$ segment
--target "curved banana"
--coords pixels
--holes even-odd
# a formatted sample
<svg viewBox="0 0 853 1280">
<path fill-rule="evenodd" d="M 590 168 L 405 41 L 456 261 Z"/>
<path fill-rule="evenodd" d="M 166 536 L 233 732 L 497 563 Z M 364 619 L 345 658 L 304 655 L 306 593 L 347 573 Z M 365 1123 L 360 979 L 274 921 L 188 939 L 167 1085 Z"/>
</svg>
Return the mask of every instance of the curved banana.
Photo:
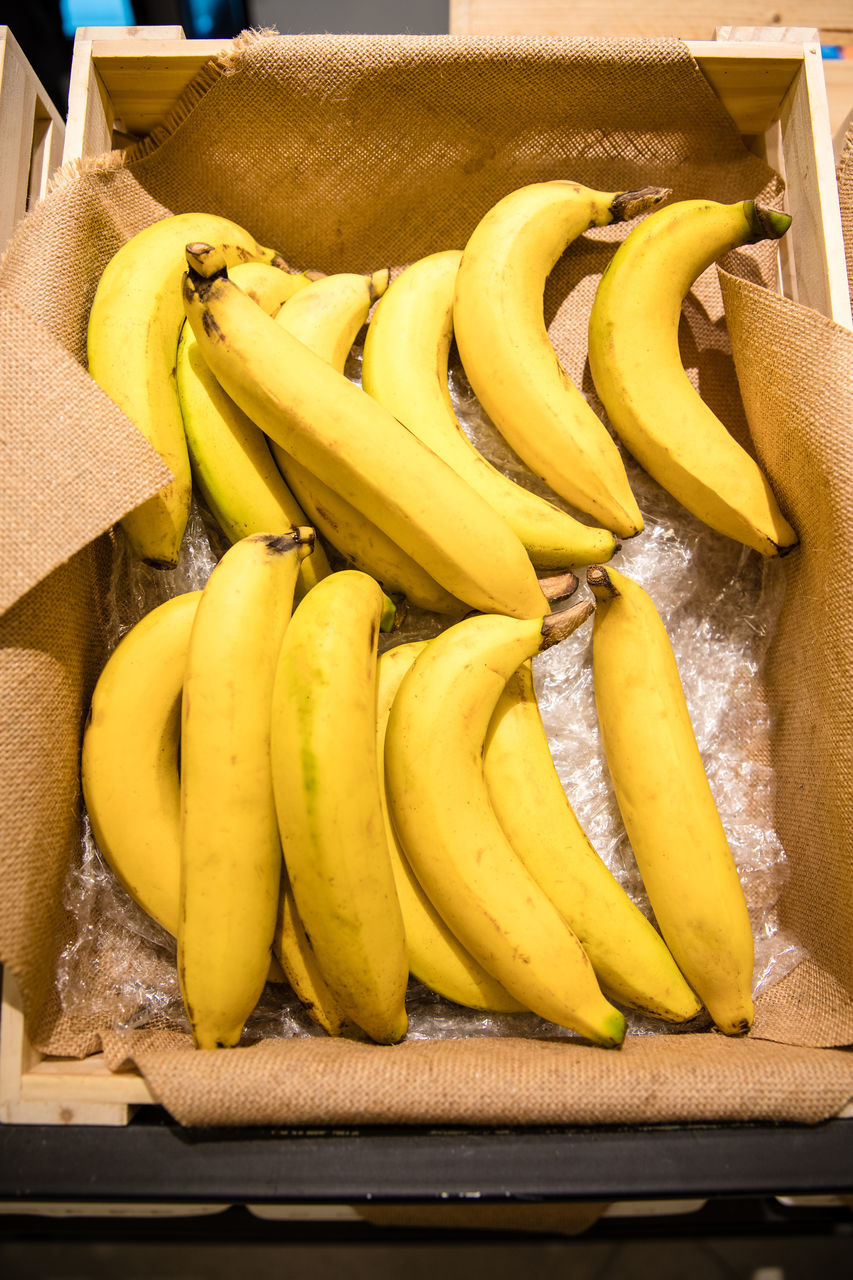
<svg viewBox="0 0 853 1280">
<path fill-rule="evenodd" d="M 573 384 L 559 364 L 544 321 L 543 296 L 546 278 L 567 246 L 591 226 L 630 218 L 662 201 L 669 193 L 656 187 L 633 193 L 603 193 L 566 180 L 526 184 L 499 200 L 477 224 L 463 251 L 456 282 L 453 321 L 459 356 L 474 393 L 502 436 L 528 467 L 568 503 L 620 537 L 631 537 L 643 529 L 643 520 L 630 486 L 618 446 L 577 387 Z"/>
<path fill-rule="evenodd" d="M 509 679 L 489 724 L 484 753 L 484 770 L 490 798 L 501 825 L 518 856 L 581 941 L 605 993 L 615 1001 L 667 1021 L 682 1022 L 696 1016 L 702 1005 L 683 977 L 662 938 L 617 881 L 589 841 L 570 804 L 555 767 L 540 712 L 530 662 L 525 662 Z"/>
<path fill-rule="evenodd" d="M 374 1041 L 393 1044 L 404 1038 L 408 1029 L 405 1002 L 408 974 L 404 928 L 392 872 L 382 816 L 376 742 L 376 678 L 378 629 L 383 595 L 374 578 L 355 570 L 342 570 L 324 579 L 298 603 L 281 646 L 272 696 L 271 743 L 275 802 L 282 849 L 295 904 L 320 970 L 338 1008 Z"/>
<path fill-rule="evenodd" d="M 180 792 L 178 766 L 180 743 L 181 697 L 189 636 L 202 592 L 193 591 L 172 597 L 146 614 L 124 635 L 110 655 L 96 682 L 83 735 L 81 766 L 83 795 L 96 844 L 124 890 L 171 935 L 177 935 L 179 907 L 180 848 Z"/>
<path fill-rule="evenodd" d="M 177 387 L 193 478 L 211 513 L 232 544 L 255 532 L 287 533 L 290 528 L 311 523 L 286 484 L 273 459 L 266 437 L 219 385 L 200 352 L 191 326 L 184 322 L 178 346 L 176 368 Z M 313 280 L 310 274 L 294 274 L 269 264 L 248 262 L 230 268 L 231 279 L 271 316 Z M 331 571 L 325 550 L 316 542 L 313 553 L 301 562 L 297 596 Z"/>
<path fill-rule="evenodd" d="M 513 997 L 536 1014 L 606 1047 L 620 1044 L 625 1034 L 625 1018 L 604 998 L 584 949 L 556 908 L 525 867 L 504 834 L 490 801 L 483 774 L 482 749 L 491 715 L 511 672 L 535 653 L 567 635 L 592 615 L 592 600 L 532 621 L 482 614 L 455 623 L 429 642 L 403 679 L 392 704 L 385 741 L 385 769 L 388 806 L 397 835 L 423 889 L 452 932 Z"/>
<path fill-rule="evenodd" d="M 592 567 L 586 574 L 597 603 L 593 633 L 593 672 L 595 696 L 605 755 L 625 827 L 660 931 L 684 976 L 703 1001 L 718 1028 L 729 1035 L 747 1031 L 752 1023 L 753 936 L 744 894 L 697 745 L 675 658 L 663 623 L 648 593 L 636 582 L 611 569 Z"/>
<path fill-rule="evenodd" d="M 311 550 L 314 530 L 294 529 L 289 536 L 254 534 L 232 545 L 214 568 L 204 587 L 190 637 L 183 688 L 181 742 L 181 899 L 178 934 L 178 968 L 180 985 L 195 1044 L 202 1049 L 237 1045 L 245 1022 L 257 1003 L 269 970 L 278 906 L 282 858 L 277 830 L 270 760 L 269 710 L 278 649 L 290 619 L 300 557 Z"/>
<path fill-rule="evenodd" d="M 525 1009 L 466 950 L 444 922 L 421 887 L 398 841 L 388 811 L 384 780 L 384 751 L 388 717 L 399 685 L 415 659 L 424 649 L 426 641 L 410 641 L 385 650 L 380 657 L 378 665 L 377 722 L 383 814 L 396 887 L 404 922 L 410 972 L 419 981 L 446 999 L 467 1007 L 493 1012 L 517 1012 Z"/>
<path fill-rule="evenodd" d="M 278 468 L 321 536 L 352 566 L 374 576 L 388 592 L 404 595 L 411 604 L 426 611 L 457 617 L 465 613 L 465 606 L 431 578 L 427 572 L 370 520 L 273 441 L 269 443 Z M 341 272 L 324 278 L 287 302 L 277 314 L 276 321 L 341 374 L 357 335 L 366 321 L 371 305 L 387 286 L 388 271 L 382 271 L 368 277 Z"/>
<path fill-rule="evenodd" d="M 454 414 L 448 380 L 448 360 L 453 334 L 453 298 L 461 251 L 450 250 L 433 253 L 404 269 L 380 300 L 368 325 L 363 351 L 362 386 L 471 484 L 507 521 L 519 537 L 537 569 L 555 569 L 608 561 L 617 549 L 617 540 L 610 531 L 585 524 L 499 471 L 477 449 Z"/>
<path fill-rule="evenodd" d="M 528 555 L 512 530 L 459 476 L 354 383 L 334 369 L 265 314 L 229 280 L 221 256 L 201 245 L 188 249 L 184 293 L 186 311 L 204 356 L 222 385 L 266 434 L 376 524 L 449 593 L 473 608 L 522 616 L 542 615 L 544 598 Z"/>
<path fill-rule="evenodd" d="M 594 383 L 612 425 L 624 445 L 656 481 L 708 526 L 770 557 L 793 546 L 798 541 L 758 464 L 735 440 L 690 382 L 679 353 L 678 330 L 683 300 L 697 277 L 731 248 L 785 235 L 791 217 L 747 200 L 727 205 L 708 200 L 687 200 L 657 211 L 634 227 L 616 251 L 599 283 L 589 322 L 589 360 Z"/>
<path fill-rule="evenodd" d="M 180 281 L 185 270 L 185 245 L 204 238 L 217 246 L 229 266 L 252 259 L 272 263 L 284 261 L 272 250 L 258 245 L 249 233 L 229 219 L 206 213 L 186 213 L 163 218 L 134 235 L 112 256 L 98 283 L 89 316 L 87 332 L 88 369 L 93 378 L 144 435 L 169 468 L 174 478 L 166 487 L 124 517 L 121 522 L 133 550 L 145 562 L 160 568 L 175 568 L 187 520 L 191 494 L 191 472 L 174 375 L 175 358 L 183 317 Z"/>
<path fill-rule="evenodd" d="M 359 1029 L 344 1015 L 320 970 L 316 958 L 298 913 L 286 869 L 283 868 L 277 921 L 273 943 L 274 957 L 279 961 L 285 977 L 310 1018 L 332 1036 L 359 1037 Z"/>
</svg>

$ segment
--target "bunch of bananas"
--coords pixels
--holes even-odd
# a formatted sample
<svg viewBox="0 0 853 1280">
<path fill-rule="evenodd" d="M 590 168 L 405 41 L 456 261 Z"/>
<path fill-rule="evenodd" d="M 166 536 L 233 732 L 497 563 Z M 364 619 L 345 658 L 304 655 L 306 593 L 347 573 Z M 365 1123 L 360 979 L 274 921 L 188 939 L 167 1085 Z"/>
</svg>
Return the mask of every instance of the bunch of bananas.
<svg viewBox="0 0 853 1280">
<path fill-rule="evenodd" d="M 173 483 L 124 519 L 125 533 L 141 562 L 174 568 L 195 490 L 230 543 L 202 589 L 177 595 L 148 612 L 115 647 L 95 687 L 81 751 L 83 793 L 96 844 L 129 894 L 175 937 L 183 1005 L 199 1049 L 237 1045 L 267 981 L 286 979 L 314 1021 L 328 1032 L 395 1044 L 407 1034 L 406 989 L 410 974 L 447 999 L 477 1010 L 533 1013 L 604 1047 L 622 1043 L 626 1007 L 673 1023 L 691 1020 L 704 1005 L 720 1030 L 735 1035 L 751 1026 L 752 932 L 743 892 L 703 767 L 669 639 L 649 593 L 607 563 L 644 525 L 616 441 L 557 362 L 542 315 L 544 282 L 560 255 L 589 227 L 638 218 L 603 274 L 589 321 L 589 360 L 596 388 L 618 439 L 662 486 L 713 529 L 771 556 L 797 543 L 762 472 L 692 388 L 678 353 L 680 303 L 698 275 L 731 247 L 784 234 L 791 219 L 754 203 L 674 202 L 662 188 L 610 194 L 555 180 L 513 190 L 484 215 L 463 250 L 433 253 L 397 275 L 297 272 L 236 224 L 202 213 L 165 218 L 131 239 L 107 264 L 89 319 L 89 370 L 171 466 Z M 606 867 L 579 824 L 555 769 L 532 680 L 532 658 L 590 621 L 596 702 L 605 754 L 624 823 L 658 927 L 654 927 Z M 455 416 L 447 381 L 453 339 L 475 396 L 507 443 L 559 501 L 549 502 L 487 462 Z M 406 602 L 437 618 L 431 639 L 379 638 L 399 625 Z M 355 339 L 364 331 L 361 386 L 346 367 Z M 579 604 L 565 603 L 579 585 L 582 572 L 589 592 Z"/>
</svg>

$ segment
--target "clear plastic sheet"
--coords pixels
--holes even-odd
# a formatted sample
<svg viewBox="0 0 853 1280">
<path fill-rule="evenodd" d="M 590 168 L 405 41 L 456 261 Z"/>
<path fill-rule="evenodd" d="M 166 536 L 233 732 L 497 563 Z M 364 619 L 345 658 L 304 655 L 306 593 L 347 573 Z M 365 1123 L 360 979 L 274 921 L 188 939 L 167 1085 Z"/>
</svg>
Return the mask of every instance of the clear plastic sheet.
<svg viewBox="0 0 853 1280">
<path fill-rule="evenodd" d="M 641 583 L 653 598 L 671 638 L 703 760 L 740 875 L 751 916 L 756 947 L 755 994 L 778 982 L 805 957 L 801 948 L 780 926 L 775 906 L 787 873 L 786 856 L 772 824 L 774 775 L 767 761 L 772 712 L 765 701 L 761 673 L 784 593 L 782 566 L 713 533 L 689 515 L 626 455 L 626 468 L 647 525 L 641 536 L 625 542 L 612 563 Z M 61 957 L 57 979 L 64 1007 L 117 1030 L 148 1026 L 188 1030 L 177 981 L 174 940 L 144 914 L 116 883 L 85 824 L 80 860 L 69 872 L 64 898 L 78 928 Z M 602 859 L 644 912 L 652 915 L 619 815 L 600 745 L 592 686 L 591 627 L 586 627 L 534 660 L 535 685 L 557 770 L 575 812 Z M 179 566 L 171 575 L 145 568 L 131 557 L 119 529 L 109 603 L 108 644 L 113 645 L 136 620 L 170 594 L 200 588 L 227 545 L 209 515 L 194 502 Z M 490 1015 L 453 1005 L 412 979 L 408 991 L 409 1039 L 429 1039 L 508 1035 L 573 1039 L 573 1033 L 530 1014 Z M 450 379 L 454 407 L 467 432 L 490 461 L 528 487 L 565 506 L 517 460 L 480 409 L 457 362 L 452 361 Z M 245 1030 L 245 1043 L 267 1036 L 322 1035 L 286 984 L 269 983 Z M 412 608 L 399 632 L 382 638 L 381 647 L 438 633 L 444 620 Z M 711 1026 L 705 1013 L 681 1028 L 624 1010 L 633 1034 L 675 1034 Z M 348 375 L 360 381 L 360 347 L 353 348 Z"/>
</svg>

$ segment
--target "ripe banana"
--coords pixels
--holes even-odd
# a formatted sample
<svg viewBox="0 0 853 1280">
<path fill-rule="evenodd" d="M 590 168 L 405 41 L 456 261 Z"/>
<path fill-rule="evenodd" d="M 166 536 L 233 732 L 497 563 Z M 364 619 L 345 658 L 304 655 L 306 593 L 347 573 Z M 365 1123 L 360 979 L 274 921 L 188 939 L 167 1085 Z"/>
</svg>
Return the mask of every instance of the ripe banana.
<svg viewBox="0 0 853 1280">
<path fill-rule="evenodd" d="M 466 607 L 436 583 L 428 573 L 375 524 L 273 441 L 269 443 L 279 469 L 322 537 L 342 556 L 349 565 L 372 575 L 391 593 L 404 595 L 413 605 L 431 612 L 460 617 Z M 284 305 L 276 316 L 277 322 L 342 375 L 355 338 L 367 320 L 371 305 L 387 286 L 388 271 L 380 271 L 369 277 L 348 273 L 336 273 L 315 282 Z"/>
<path fill-rule="evenodd" d="M 410 972 L 415 978 L 446 999 L 471 1008 L 495 1012 L 518 1012 L 524 1009 L 469 953 L 446 925 L 421 887 L 398 841 L 388 811 L 384 779 L 384 751 L 388 717 L 399 685 L 415 659 L 424 649 L 426 641 L 410 641 L 385 650 L 378 660 L 377 722 L 382 807 L 395 882 L 404 922 Z"/>
<path fill-rule="evenodd" d="M 185 267 L 185 244 L 204 238 L 216 245 L 229 266 L 252 259 L 272 263 L 281 261 L 274 251 L 257 244 L 250 234 L 231 220 L 207 213 L 186 213 L 163 218 L 134 235 L 112 257 L 98 282 L 87 325 L 88 372 L 144 435 L 170 469 L 173 479 L 167 486 L 121 520 L 133 551 L 145 562 L 163 569 L 175 568 L 187 520 L 191 494 L 191 473 L 174 373 L 177 346 L 183 318 L 181 280 Z"/>
<path fill-rule="evenodd" d="M 392 872 L 382 815 L 376 741 L 376 688 L 377 646 L 382 593 L 374 578 L 355 570 L 342 570 L 324 579 L 299 602 L 281 645 L 272 695 L 271 742 L 274 794 L 284 860 L 297 909 L 320 970 L 339 1009 L 375 1042 L 396 1044 L 408 1031 L 405 1001 L 408 973 L 404 928 Z"/>
<path fill-rule="evenodd" d="M 477 449 L 454 414 L 448 380 L 448 360 L 453 334 L 453 298 L 461 251 L 449 250 L 431 254 L 403 270 L 380 300 L 368 327 L 363 350 L 362 386 L 460 474 L 507 520 L 526 548 L 534 565 L 540 569 L 555 569 L 608 561 L 616 551 L 617 541 L 610 531 L 586 525 L 499 471 Z"/>
<path fill-rule="evenodd" d="M 286 869 L 283 868 L 278 915 L 273 943 L 273 951 L 291 987 L 310 1018 L 332 1036 L 359 1037 L 359 1031 L 340 1009 L 322 974 L 298 913 Z"/>
<path fill-rule="evenodd" d="M 727 251 L 744 244 L 783 236 L 790 224 L 790 217 L 749 200 L 726 205 L 709 200 L 688 200 L 657 211 L 639 223 L 617 249 L 599 284 L 589 321 L 589 360 L 594 383 L 613 427 L 624 445 L 656 481 L 708 526 L 770 557 L 797 543 L 797 535 L 783 515 L 767 480 L 756 461 L 739 445 L 690 382 L 679 353 L 678 330 L 683 300 L 696 278 Z"/>
<path fill-rule="evenodd" d="M 587 581 L 597 601 L 593 633 L 593 680 L 603 746 L 624 824 L 660 931 L 686 979 L 701 998 L 718 1028 L 729 1035 L 747 1031 L 752 1023 L 753 936 L 745 898 L 697 744 L 674 655 L 663 623 L 650 596 L 639 584 L 614 570 L 596 566 L 587 570 Z"/>
<path fill-rule="evenodd" d="M 547 277 L 566 247 L 591 226 L 626 220 L 661 203 L 669 193 L 657 187 L 630 193 L 602 193 L 569 181 L 560 180 L 524 185 L 499 200 L 477 224 L 463 251 L 456 282 L 453 322 L 460 358 L 474 393 L 500 433 L 527 466 L 568 503 L 620 537 L 630 537 L 643 529 L 643 520 L 631 489 L 617 444 L 558 362 L 544 322 L 543 295 Z"/>
<path fill-rule="evenodd" d="M 270 701 L 279 645 L 290 619 L 300 557 L 311 550 L 313 530 L 295 529 L 288 535 L 254 534 L 234 544 L 219 561 L 205 584 L 191 633 L 183 687 L 181 743 L 181 900 L 178 933 L 178 967 L 181 990 L 197 1048 L 229 1047 L 238 1044 L 244 1023 L 259 1000 L 269 969 L 278 905 L 282 858 L 276 823 L 270 760 Z"/>
<path fill-rule="evenodd" d="M 110 655 L 96 682 L 83 736 L 81 768 L 83 795 L 95 842 L 121 885 L 149 915 L 174 937 L 178 926 L 180 855 L 180 793 L 178 767 L 180 744 L 181 695 L 189 636 L 202 592 L 193 590 L 171 598 L 149 612 L 124 635 Z"/>
<path fill-rule="evenodd" d="M 532 565 L 518 537 L 472 488 L 361 389 L 296 340 L 230 282 L 221 256 L 196 244 L 188 249 L 184 291 L 185 309 L 205 359 L 226 390 L 267 435 L 376 524 L 447 591 L 472 608 L 521 616 L 539 616 L 548 610 Z"/>
<path fill-rule="evenodd" d="M 603 1046 L 618 1046 L 625 1034 L 625 1017 L 604 998 L 582 945 L 518 857 L 503 832 L 488 795 L 483 772 L 483 748 L 489 721 L 509 676 L 524 661 L 565 636 L 590 617 L 594 606 L 591 600 L 533 621 L 481 613 L 452 625 L 428 643 L 400 684 L 389 715 L 385 746 L 385 771 L 389 813 L 401 844 L 426 894 L 449 928 L 478 961 L 526 1008 Z"/>
<path fill-rule="evenodd" d="M 185 321 L 178 346 L 176 370 L 177 387 L 193 478 L 212 515 L 232 544 L 253 532 L 287 533 L 290 528 L 311 523 L 276 468 L 266 437 L 219 385 L 202 356 L 191 327 Z M 247 262 L 230 268 L 231 279 L 271 316 L 289 299 L 312 282 L 308 273 L 295 274 L 266 263 Z M 324 548 L 316 543 L 312 554 L 301 561 L 297 597 L 331 571 Z"/>
<path fill-rule="evenodd" d="M 667 1021 L 684 1022 L 697 1014 L 702 1006 L 677 967 L 662 938 L 617 881 L 593 847 L 575 815 L 556 770 L 540 713 L 530 662 L 525 662 L 508 680 L 489 725 L 484 754 L 485 777 L 492 804 L 509 841 L 534 879 L 547 894 L 583 945 L 604 992 L 615 1001 Z"/>
</svg>

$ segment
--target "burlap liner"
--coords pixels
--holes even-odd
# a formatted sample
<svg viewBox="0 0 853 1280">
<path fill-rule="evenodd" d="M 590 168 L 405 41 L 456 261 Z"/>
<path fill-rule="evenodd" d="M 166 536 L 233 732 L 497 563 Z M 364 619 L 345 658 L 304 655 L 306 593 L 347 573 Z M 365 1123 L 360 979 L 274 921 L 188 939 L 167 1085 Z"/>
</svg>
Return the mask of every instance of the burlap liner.
<svg viewBox="0 0 853 1280">
<path fill-rule="evenodd" d="M 621 1123 L 772 1119 L 811 1123 L 835 1113 L 853 1094 L 853 1057 L 832 1047 L 853 1042 L 853 959 L 850 954 L 849 664 L 847 658 L 851 450 L 849 403 L 850 335 L 768 294 L 762 252 L 730 255 L 723 278 L 754 447 L 804 534 L 803 548 L 788 558 L 791 585 L 777 645 L 779 821 L 795 877 L 785 899 L 790 920 L 802 933 L 812 958 L 759 1001 L 754 1035 L 733 1043 L 714 1034 L 634 1037 L 616 1054 L 567 1043 L 488 1040 L 412 1042 L 390 1049 L 319 1039 L 266 1041 L 221 1055 L 192 1053 L 188 1039 L 164 1030 L 123 1034 L 62 1010 L 53 984 L 57 958 L 70 933 L 59 890 L 79 847 L 77 761 L 82 720 L 103 653 L 101 616 L 110 538 L 92 539 L 160 483 L 157 460 L 91 382 L 66 366 L 85 363 L 85 322 L 97 278 L 110 256 L 133 232 L 165 213 L 205 207 L 230 216 L 300 266 L 353 270 L 403 264 L 431 250 L 461 245 L 479 216 L 503 193 L 528 181 L 561 174 L 612 191 L 654 182 L 673 186 L 674 197 L 783 199 L 779 181 L 745 146 L 684 46 L 678 41 L 409 37 L 254 37 L 248 32 L 233 52 L 204 71 L 162 129 L 136 147 L 63 170 L 46 199 L 20 225 L 0 266 L 3 333 L 19 372 L 2 391 L 6 436 L 20 447 L 9 468 L 14 540 L 0 575 L 3 703 L 0 865 L 7 891 L 0 909 L 0 956 L 19 980 L 32 1041 L 48 1054 L 83 1056 L 104 1046 L 112 1068 L 133 1060 L 169 1111 L 183 1123 Z M 545 301 L 555 347 L 588 392 L 583 315 L 607 250 L 607 234 L 587 237 L 556 270 Z M 730 362 L 717 277 L 692 295 L 685 348 L 706 392 L 740 435 L 747 425 Z"/>
</svg>

